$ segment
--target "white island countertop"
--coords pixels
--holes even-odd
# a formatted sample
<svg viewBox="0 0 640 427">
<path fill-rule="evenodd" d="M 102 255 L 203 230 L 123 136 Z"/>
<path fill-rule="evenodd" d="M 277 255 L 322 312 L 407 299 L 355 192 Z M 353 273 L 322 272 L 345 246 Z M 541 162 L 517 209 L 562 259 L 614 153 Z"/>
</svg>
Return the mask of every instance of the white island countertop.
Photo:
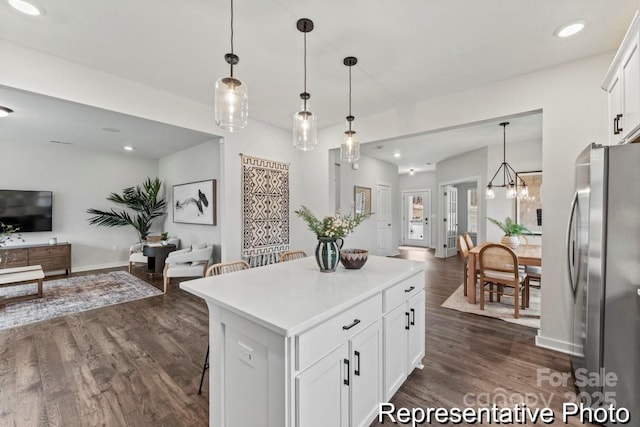
<svg viewBox="0 0 640 427">
<path fill-rule="evenodd" d="M 415 275 L 424 269 L 424 263 L 388 257 L 370 256 L 366 264 L 360 270 L 347 270 L 340 264 L 333 273 L 321 273 L 314 257 L 310 256 L 302 259 L 275 264 L 217 276 L 212 276 L 180 283 L 181 288 L 216 305 L 253 321 L 283 336 L 292 336 L 348 308 L 357 302 L 375 294 L 405 278 Z"/>
</svg>

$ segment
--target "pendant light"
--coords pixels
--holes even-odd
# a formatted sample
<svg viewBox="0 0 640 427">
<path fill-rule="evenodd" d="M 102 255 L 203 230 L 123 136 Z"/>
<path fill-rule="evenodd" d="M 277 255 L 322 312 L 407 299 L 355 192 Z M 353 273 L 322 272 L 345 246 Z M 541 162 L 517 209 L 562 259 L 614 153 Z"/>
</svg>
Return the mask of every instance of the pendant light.
<svg viewBox="0 0 640 427">
<path fill-rule="evenodd" d="M 314 149 L 317 144 L 317 117 L 308 108 L 308 102 L 310 95 L 307 91 L 307 58 L 306 39 L 307 33 L 312 31 L 314 27 L 313 23 L 310 19 L 302 18 L 297 21 L 297 29 L 304 34 L 304 91 L 300 95 L 302 102 L 302 107 L 300 111 L 296 112 L 293 116 L 293 143 L 294 147 L 303 151 L 309 151 Z"/>
<path fill-rule="evenodd" d="M 360 156 L 360 143 L 355 137 L 356 132 L 352 130 L 352 123 L 355 119 L 351 111 L 351 98 L 352 86 L 351 81 L 352 67 L 357 64 L 357 58 L 352 56 L 344 58 L 343 62 L 345 66 L 349 67 L 349 113 L 346 118 L 348 125 L 348 130 L 344 132 L 344 137 L 341 146 L 341 160 L 347 162 L 353 162 L 358 160 Z"/>
<path fill-rule="evenodd" d="M 240 80 L 234 77 L 234 65 L 238 65 L 239 57 L 234 54 L 233 4 L 233 0 L 231 0 L 231 53 L 227 53 L 224 57 L 226 62 L 230 65 L 230 76 L 219 78 L 215 85 L 215 119 L 216 123 L 221 129 L 233 132 L 246 128 L 248 117 L 248 90 L 247 85 Z"/>
<path fill-rule="evenodd" d="M 494 175 L 488 184 L 485 194 L 486 199 L 495 199 L 495 192 L 494 187 L 504 187 L 506 190 L 506 197 L 511 199 L 516 198 L 520 199 L 528 197 L 528 188 L 525 182 L 506 161 L 506 126 L 510 124 L 509 122 L 503 122 L 498 124 L 503 127 L 503 161 Z M 503 179 L 501 185 L 494 184 L 493 182 L 500 172 L 501 170 Z"/>
</svg>

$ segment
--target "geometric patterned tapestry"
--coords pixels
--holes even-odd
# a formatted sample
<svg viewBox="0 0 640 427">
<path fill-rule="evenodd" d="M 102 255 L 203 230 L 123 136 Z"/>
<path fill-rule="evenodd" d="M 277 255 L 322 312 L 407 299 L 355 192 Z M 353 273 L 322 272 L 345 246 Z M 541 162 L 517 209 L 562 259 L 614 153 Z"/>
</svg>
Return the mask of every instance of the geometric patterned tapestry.
<svg viewBox="0 0 640 427">
<path fill-rule="evenodd" d="M 289 250 L 289 164 L 242 155 L 242 187 L 243 209 L 243 242 L 242 257 L 253 267 L 277 262 L 280 254 L 285 251 Z"/>
</svg>

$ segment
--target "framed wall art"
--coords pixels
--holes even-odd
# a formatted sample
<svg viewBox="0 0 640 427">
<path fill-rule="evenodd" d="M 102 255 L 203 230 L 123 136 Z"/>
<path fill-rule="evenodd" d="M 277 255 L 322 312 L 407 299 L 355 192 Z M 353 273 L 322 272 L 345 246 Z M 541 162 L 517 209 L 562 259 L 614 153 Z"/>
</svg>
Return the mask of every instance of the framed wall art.
<svg viewBox="0 0 640 427">
<path fill-rule="evenodd" d="M 354 205 L 355 215 L 360 214 L 371 215 L 371 188 L 358 186 L 354 186 Z"/>
<path fill-rule="evenodd" d="M 542 180 L 542 171 L 529 171 L 527 172 L 518 172 L 527 185 L 528 189 L 528 197 L 523 199 L 515 199 L 515 219 L 516 223 L 524 225 L 534 234 L 542 234 L 542 194 L 541 190 Z"/>
<path fill-rule="evenodd" d="M 216 225 L 216 179 L 207 180 L 175 185 L 173 187 L 173 223 L 179 223 L 199 224 L 208 225 Z"/>
</svg>

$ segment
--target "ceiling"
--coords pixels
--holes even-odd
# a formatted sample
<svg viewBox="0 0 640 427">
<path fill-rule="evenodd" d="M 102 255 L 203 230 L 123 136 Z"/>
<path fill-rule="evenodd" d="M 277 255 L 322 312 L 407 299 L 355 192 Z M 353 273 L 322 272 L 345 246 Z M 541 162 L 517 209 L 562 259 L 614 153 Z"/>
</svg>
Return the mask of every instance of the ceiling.
<svg viewBox="0 0 640 427">
<path fill-rule="evenodd" d="M 35 144 L 57 143 L 77 148 L 112 153 L 123 153 L 125 144 L 133 148 L 131 155 L 157 159 L 202 143 L 207 141 L 218 140 L 217 136 L 175 126 L 144 119 L 29 92 L 21 91 L 0 86 L 0 104 L 10 106 L 14 111 L 9 118 L 1 119 L 1 141 Z"/>
<path fill-rule="evenodd" d="M 348 70 L 342 63 L 344 56 L 353 55 L 360 59 L 353 72 L 353 112 L 356 117 L 372 114 L 614 49 L 619 45 L 638 5 L 638 0 L 599 0 L 402 0 L 322 0 L 235 0 L 235 51 L 241 59 L 235 74 L 249 85 L 250 116 L 283 129 L 291 129 L 291 116 L 299 106 L 299 94 L 302 90 L 302 36 L 294 24 L 299 17 L 314 19 L 315 29 L 308 36 L 308 90 L 311 94 L 311 109 L 318 115 L 320 128 L 343 122 L 347 112 Z M 43 17 L 31 17 L 17 12 L 3 0 L 0 4 L 0 38 L 212 106 L 214 80 L 229 73 L 223 57 L 229 50 L 229 1 L 193 0 L 111 0 L 107 1 L 35 0 L 47 10 Z M 561 25 L 579 19 L 587 20 L 587 28 L 574 38 L 558 39 L 551 33 Z"/>
<path fill-rule="evenodd" d="M 454 156 L 486 146 L 497 145 L 503 145 L 503 129 L 500 122 L 509 121 L 505 134 L 507 158 L 510 150 L 516 148 L 519 143 L 542 141 L 542 113 L 538 111 L 506 118 L 500 118 L 443 130 L 370 143 L 361 145 L 361 153 L 371 157 L 397 165 L 400 174 L 407 174 L 412 168 L 415 172 L 434 171 L 437 163 Z"/>
</svg>

